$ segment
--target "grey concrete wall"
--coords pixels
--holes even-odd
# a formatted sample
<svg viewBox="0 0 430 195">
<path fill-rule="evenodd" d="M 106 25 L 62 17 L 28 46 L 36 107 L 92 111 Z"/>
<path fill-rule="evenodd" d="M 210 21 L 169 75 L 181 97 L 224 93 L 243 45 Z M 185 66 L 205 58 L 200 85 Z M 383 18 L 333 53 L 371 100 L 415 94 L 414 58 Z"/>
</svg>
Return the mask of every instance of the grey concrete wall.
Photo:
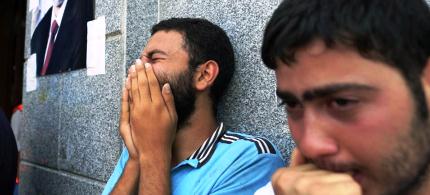
<svg viewBox="0 0 430 195">
<path fill-rule="evenodd" d="M 289 138 L 286 116 L 282 108 L 278 107 L 278 100 L 275 94 L 275 81 L 273 72 L 265 68 L 260 59 L 260 47 L 264 27 L 271 14 L 280 1 L 265 0 L 232 1 L 224 0 L 208 1 L 186 0 L 173 1 L 161 0 L 96 0 L 95 16 L 106 16 L 107 29 L 106 36 L 106 74 L 90 77 L 86 75 L 86 70 L 80 70 L 38 78 L 39 85 L 36 91 L 23 94 L 25 129 L 19 138 L 22 142 L 22 162 L 20 166 L 21 186 L 20 192 L 24 194 L 99 194 L 113 169 L 122 147 L 122 143 L 118 133 L 118 123 L 121 85 L 126 71 L 133 59 L 138 57 L 149 36 L 149 28 L 160 20 L 172 17 L 202 17 L 214 22 L 226 30 L 233 43 L 237 60 L 237 71 L 225 98 L 219 106 L 219 119 L 232 129 L 251 134 L 264 136 L 276 144 L 286 158 L 293 145 Z M 27 13 L 26 59 L 29 55 L 29 42 L 30 38 L 29 23 L 32 13 Z"/>
</svg>

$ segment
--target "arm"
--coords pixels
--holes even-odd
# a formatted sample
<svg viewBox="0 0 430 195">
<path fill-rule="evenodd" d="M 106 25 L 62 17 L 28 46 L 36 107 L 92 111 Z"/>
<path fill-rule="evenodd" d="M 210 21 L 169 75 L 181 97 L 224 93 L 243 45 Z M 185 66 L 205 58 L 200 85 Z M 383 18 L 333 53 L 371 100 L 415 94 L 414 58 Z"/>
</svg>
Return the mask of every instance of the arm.
<svg viewBox="0 0 430 195">
<path fill-rule="evenodd" d="M 138 162 L 128 160 L 125 167 L 123 172 L 119 180 L 110 194 L 112 195 L 123 194 L 136 194 L 139 176 L 139 166 Z"/>
<path fill-rule="evenodd" d="M 120 134 L 123 139 L 129 153 L 129 158 L 124 169 L 122 174 L 119 180 L 110 194 L 116 195 L 114 194 L 136 194 L 139 177 L 139 165 L 137 152 L 135 148 L 134 144 L 132 140 L 131 133 L 129 108 L 129 98 L 128 89 L 130 89 L 130 82 L 128 77 L 125 86 L 123 90 L 121 107 L 120 122 Z"/>
<path fill-rule="evenodd" d="M 161 155 L 168 152 L 160 152 L 149 155 L 146 159 L 143 154 L 139 161 L 140 165 L 140 179 L 139 194 L 163 194 L 167 195 L 171 194 L 170 186 L 170 156 L 166 155 Z"/>
<path fill-rule="evenodd" d="M 132 134 L 133 143 L 135 144 L 138 155 L 140 172 L 139 187 L 139 194 L 170 194 L 170 181 L 171 151 L 176 130 L 176 125 L 177 117 L 173 97 L 169 84 L 165 84 L 161 90 L 157 79 L 151 65 L 147 62 L 144 67 L 142 61 L 137 60 L 135 66 L 130 67 L 130 74 L 131 88 L 129 92 L 131 95 L 130 114 L 131 118 Z"/>
</svg>

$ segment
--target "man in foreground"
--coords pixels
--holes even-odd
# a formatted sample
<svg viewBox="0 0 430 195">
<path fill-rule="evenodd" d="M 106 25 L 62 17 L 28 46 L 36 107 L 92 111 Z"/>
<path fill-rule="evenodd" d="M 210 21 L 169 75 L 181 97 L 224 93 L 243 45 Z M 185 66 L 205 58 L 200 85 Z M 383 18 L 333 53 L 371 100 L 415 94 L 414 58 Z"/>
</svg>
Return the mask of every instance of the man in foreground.
<svg viewBox="0 0 430 195">
<path fill-rule="evenodd" d="M 130 69 L 122 99 L 120 133 L 126 146 L 115 169 L 102 194 L 127 194 L 139 192 L 139 194 L 250 194 L 269 181 L 273 171 L 283 166 L 283 162 L 274 146 L 264 139 L 227 131 L 222 123 L 216 120 L 216 107 L 234 72 L 234 56 L 232 46 L 225 32 L 219 27 L 204 19 L 175 18 L 159 22 L 152 28 L 151 37 L 143 51 L 140 58 Z"/>
<path fill-rule="evenodd" d="M 275 194 L 343 194 L 430 194 L 430 135 L 429 120 L 430 80 L 430 12 L 424 0 L 335 0 L 331 1 L 315 0 L 287 0 L 282 3 L 274 13 L 265 31 L 262 52 L 262 57 L 265 64 L 276 72 L 277 84 L 277 93 L 288 111 L 288 123 L 297 148 L 293 155 L 290 166 L 279 170 L 272 176 L 272 183 L 259 191 L 259 193 L 273 186 Z"/>
</svg>

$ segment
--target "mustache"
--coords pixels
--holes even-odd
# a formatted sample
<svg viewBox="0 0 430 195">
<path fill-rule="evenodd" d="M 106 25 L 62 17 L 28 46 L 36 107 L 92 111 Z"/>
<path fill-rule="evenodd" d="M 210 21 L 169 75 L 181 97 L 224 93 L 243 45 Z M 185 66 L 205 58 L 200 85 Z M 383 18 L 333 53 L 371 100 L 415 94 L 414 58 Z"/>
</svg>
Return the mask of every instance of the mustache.
<svg viewBox="0 0 430 195">
<path fill-rule="evenodd" d="M 349 172 L 352 173 L 357 172 L 361 170 L 362 172 L 363 168 L 363 167 L 358 164 L 354 162 L 347 162 L 335 161 L 323 159 L 307 159 L 306 162 L 313 164 L 320 169 L 327 170 L 332 172 L 343 173 Z"/>
</svg>

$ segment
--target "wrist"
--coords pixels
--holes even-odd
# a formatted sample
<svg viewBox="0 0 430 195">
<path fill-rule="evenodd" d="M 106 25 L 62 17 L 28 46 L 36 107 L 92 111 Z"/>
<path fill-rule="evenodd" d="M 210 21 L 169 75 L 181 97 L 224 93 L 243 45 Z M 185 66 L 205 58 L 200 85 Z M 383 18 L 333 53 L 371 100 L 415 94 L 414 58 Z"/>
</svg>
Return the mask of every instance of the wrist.
<svg viewBox="0 0 430 195">
<path fill-rule="evenodd" d="M 126 164 L 125 167 L 125 169 L 132 170 L 139 170 L 140 167 L 138 159 L 132 160 L 133 159 L 129 159 Z"/>
<path fill-rule="evenodd" d="M 152 152 L 144 153 L 140 153 L 138 158 L 138 162 L 140 165 L 140 166 L 144 165 L 153 164 L 157 165 L 168 164 L 170 167 L 171 157 L 172 156 L 170 151 L 168 152 L 160 152 L 154 151 Z"/>
<path fill-rule="evenodd" d="M 127 162 L 127 164 L 130 164 L 130 166 L 136 166 L 137 165 L 138 167 L 139 163 L 139 158 L 137 157 L 131 157 L 131 155 Z"/>
<path fill-rule="evenodd" d="M 154 158 L 159 156 L 162 157 L 166 157 L 171 156 L 172 151 L 171 147 L 164 147 L 159 146 L 155 147 L 140 147 L 143 149 L 139 149 L 137 153 L 137 157 L 139 160 L 140 162 L 141 158 Z"/>
</svg>

